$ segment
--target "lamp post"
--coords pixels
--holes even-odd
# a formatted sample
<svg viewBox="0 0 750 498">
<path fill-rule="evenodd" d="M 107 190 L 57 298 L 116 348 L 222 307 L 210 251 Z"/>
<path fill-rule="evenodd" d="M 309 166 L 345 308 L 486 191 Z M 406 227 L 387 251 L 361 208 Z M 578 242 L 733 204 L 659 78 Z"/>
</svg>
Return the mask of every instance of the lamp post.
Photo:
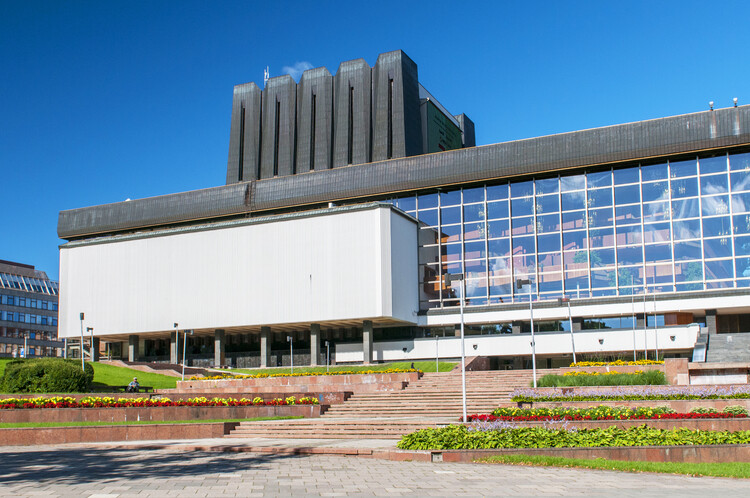
<svg viewBox="0 0 750 498">
<path fill-rule="evenodd" d="M 293 357 L 293 337 L 291 336 L 287 336 L 287 340 L 290 344 L 290 355 L 291 373 L 293 373 L 294 366 Z"/>
<path fill-rule="evenodd" d="M 329 372 L 330 360 L 330 348 L 329 341 L 325 341 L 326 351 L 326 370 L 327 374 Z"/>
<path fill-rule="evenodd" d="M 94 333 L 93 335 L 94 328 L 92 327 L 86 327 L 86 331 L 90 333 L 91 342 L 90 343 L 90 361 L 94 362 Z"/>
<path fill-rule="evenodd" d="M 653 294 L 654 319 L 654 325 L 655 335 L 654 339 L 655 343 L 655 360 L 658 361 L 658 325 L 656 305 L 656 288 Z"/>
<path fill-rule="evenodd" d="M 517 288 L 520 289 L 525 285 L 529 285 L 529 301 L 530 319 L 531 333 L 532 341 L 531 339 L 532 357 L 532 363 L 533 385 L 535 389 L 537 386 L 536 366 L 535 345 L 535 336 L 533 318 L 533 310 L 532 287 L 530 279 L 517 279 Z"/>
<path fill-rule="evenodd" d="M 83 334 L 83 321 L 85 316 L 83 312 L 80 312 L 79 316 L 80 322 L 80 346 L 81 366 L 83 371 L 85 371 L 84 356 L 84 346 L 83 341 L 84 343 Z"/>
<path fill-rule="evenodd" d="M 462 407 L 463 421 L 467 423 L 467 411 L 466 388 L 465 363 L 464 317 L 464 306 L 465 282 L 463 273 L 456 274 L 445 274 L 445 284 L 450 288 L 452 281 L 456 280 L 461 282 L 460 289 L 460 322 L 461 362 L 462 384 Z"/>
<path fill-rule="evenodd" d="M 183 350 L 182 372 L 182 380 L 184 381 L 185 370 L 186 360 L 186 348 L 188 331 L 190 335 L 193 335 L 193 331 L 194 330 L 190 329 L 188 330 L 184 330 L 183 335 L 184 333 Z M 177 324 L 175 324 L 176 328 Z"/>
<path fill-rule="evenodd" d="M 437 333 L 438 332 L 435 332 L 435 336 L 436 358 L 436 372 L 439 372 L 439 348 L 438 341 L 439 337 Z"/>
<path fill-rule="evenodd" d="M 562 306 L 565 303 L 567 303 L 569 322 L 569 326 L 571 338 L 572 351 L 573 357 L 573 363 L 575 364 L 577 363 L 576 359 L 576 355 L 574 338 L 572 317 L 570 299 L 566 297 L 558 298 L 558 305 Z"/>
<path fill-rule="evenodd" d="M 26 333 L 24 333 L 24 343 L 23 358 L 26 359 L 27 357 L 28 352 L 27 339 L 28 337 Z"/>
</svg>

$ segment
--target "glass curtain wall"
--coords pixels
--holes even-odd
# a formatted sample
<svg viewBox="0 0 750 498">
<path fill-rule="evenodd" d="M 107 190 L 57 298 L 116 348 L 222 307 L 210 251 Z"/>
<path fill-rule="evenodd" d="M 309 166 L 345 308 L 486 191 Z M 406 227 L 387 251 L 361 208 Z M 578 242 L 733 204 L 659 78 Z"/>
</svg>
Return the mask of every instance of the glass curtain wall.
<svg viewBox="0 0 750 498">
<path fill-rule="evenodd" d="M 555 300 L 563 295 L 574 298 L 693 291 L 750 286 L 750 154 L 742 153 L 675 161 L 514 182 L 445 190 L 394 199 L 390 201 L 425 224 L 420 229 L 419 248 L 421 309 L 458 306 L 457 291 L 441 285 L 442 274 L 465 273 L 467 306 L 477 306 L 529 301 L 529 288 L 515 289 L 515 279 L 530 279 L 532 300 Z"/>
</svg>

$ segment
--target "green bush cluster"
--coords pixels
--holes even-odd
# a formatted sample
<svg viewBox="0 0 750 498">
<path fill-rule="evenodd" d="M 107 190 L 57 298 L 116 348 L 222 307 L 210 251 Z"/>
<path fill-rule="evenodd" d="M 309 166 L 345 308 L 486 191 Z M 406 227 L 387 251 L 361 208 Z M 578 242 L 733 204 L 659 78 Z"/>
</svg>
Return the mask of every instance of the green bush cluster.
<svg viewBox="0 0 750 498">
<path fill-rule="evenodd" d="M 690 410 L 690 413 L 708 414 L 713 413 L 727 413 L 737 415 L 748 415 L 748 410 L 742 406 L 738 405 L 732 405 L 726 407 L 720 412 L 714 408 L 706 407 L 696 407 Z"/>
<path fill-rule="evenodd" d="M 599 375 L 587 375 L 583 374 L 575 375 L 559 375 L 549 374 L 542 377 L 537 381 L 538 387 L 560 387 L 583 386 L 606 386 L 629 385 L 665 385 L 668 383 L 665 375 L 662 371 L 656 370 L 650 370 L 634 373 L 623 373 Z"/>
<path fill-rule="evenodd" d="M 401 449 L 410 450 L 486 449 L 501 448 L 595 447 L 652 446 L 706 445 L 731 444 L 750 444 L 750 431 L 705 431 L 677 428 L 671 430 L 650 428 L 645 425 L 624 429 L 615 427 L 573 430 L 532 427 L 492 430 L 473 430 L 463 425 L 452 425 L 441 428 L 420 430 L 402 437 L 397 446 Z"/>
<path fill-rule="evenodd" d="M 19 359 L 7 363 L 4 374 L 0 380 L 0 391 L 8 393 L 52 393 L 75 392 L 89 392 L 94 375 L 94 368 L 89 364 L 85 364 L 85 371 L 81 370 L 80 362 L 58 358 L 40 358 L 38 359 Z"/>
<path fill-rule="evenodd" d="M 638 407 L 634 408 L 615 406 L 600 405 L 595 407 L 581 408 L 559 407 L 526 408 L 512 407 L 500 407 L 495 409 L 491 414 L 498 417 L 543 417 L 552 418 L 577 417 L 584 418 L 589 417 L 594 420 L 613 418 L 620 418 L 653 417 L 658 415 L 675 413 L 675 410 L 667 406 L 645 407 Z"/>
</svg>

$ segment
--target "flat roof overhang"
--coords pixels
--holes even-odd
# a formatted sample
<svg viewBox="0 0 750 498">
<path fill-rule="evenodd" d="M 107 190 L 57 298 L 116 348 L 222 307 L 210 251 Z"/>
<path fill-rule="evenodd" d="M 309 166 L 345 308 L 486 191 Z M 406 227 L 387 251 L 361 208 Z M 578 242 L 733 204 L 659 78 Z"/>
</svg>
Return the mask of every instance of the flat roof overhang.
<svg viewBox="0 0 750 498">
<path fill-rule="evenodd" d="M 265 212 L 356 199 L 362 199 L 424 189 L 543 173 L 552 173 L 589 167 L 658 159 L 667 156 L 696 153 L 750 145 L 750 105 L 598 128 L 502 143 L 298 174 L 97 206 L 60 211 L 58 222 L 59 238 L 70 240 L 98 235 Z"/>
</svg>

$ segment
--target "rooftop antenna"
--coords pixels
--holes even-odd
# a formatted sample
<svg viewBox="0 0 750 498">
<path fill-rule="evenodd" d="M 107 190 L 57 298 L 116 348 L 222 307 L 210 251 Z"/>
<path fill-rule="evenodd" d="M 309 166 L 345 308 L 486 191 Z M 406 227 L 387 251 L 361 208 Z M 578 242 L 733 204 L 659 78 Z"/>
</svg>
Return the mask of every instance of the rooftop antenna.
<svg viewBox="0 0 750 498">
<path fill-rule="evenodd" d="M 714 103 L 715 102 L 711 101 L 709 103 L 710 110 L 713 111 Z"/>
<path fill-rule="evenodd" d="M 269 68 L 267 65 L 266 68 L 264 70 L 264 88 L 267 82 L 270 77 Z"/>
<path fill-rule="evenodd" d="M 733 98 L 734 107 L 737 107 L 738 105 L 738 98 L 736 97 Z"/>
</svg>

